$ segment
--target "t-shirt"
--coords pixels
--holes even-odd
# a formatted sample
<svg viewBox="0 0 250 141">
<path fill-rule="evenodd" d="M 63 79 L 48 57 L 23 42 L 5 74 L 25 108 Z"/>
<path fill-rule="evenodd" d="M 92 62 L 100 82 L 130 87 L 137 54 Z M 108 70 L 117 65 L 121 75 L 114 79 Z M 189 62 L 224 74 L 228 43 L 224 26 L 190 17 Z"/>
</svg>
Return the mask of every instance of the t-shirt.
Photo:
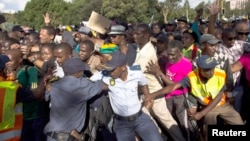
<svg viewBox="0 0 250 141">
<path fill-rule="evenodd" d="M 191 61 L 190 61 L 184 57 L 182 57 L 179 61 L 173 64 L 171 64 L 168 62 L 167 62 L 165 67 L 166 73 L 166 77 L 171 80 L 175 82 L 178 82 L 184 78 L 188 75 L 188 73 L 192 71 L 192 65 Z M 180 95 L 184 93 L 184 92 L 188 92 L 187 91 L 186 87 L 184 90 L 181 88 L 176 90 L 175 90 L 166 95 L 166 99 L 168 99 L 172 96 L 176 95 Z"/>
<path fill-rule="evenodd" d="M 250 83 L 250 54 L 245 54 L 241 56 L 239 60 L 239 61 L 245 69 L 246 74 L 246 78 Z"/>
<path fill-rule="evenodd" d="M 22 87 L 26 88 L 33 89 L 37 88 L 38 84 L 38 71 L 35 67 L 31 66 L 23 66 L 17 73 L 17 79 L 18 83 L 20 83 Z M 25 120 L 29 120 L 37 118 L 42 115 L 41 110 L 41 104 L 40 102 L 36 100 L 32 100 L 32 101 L 23 102 L 23 115 Z"/>
</svg>

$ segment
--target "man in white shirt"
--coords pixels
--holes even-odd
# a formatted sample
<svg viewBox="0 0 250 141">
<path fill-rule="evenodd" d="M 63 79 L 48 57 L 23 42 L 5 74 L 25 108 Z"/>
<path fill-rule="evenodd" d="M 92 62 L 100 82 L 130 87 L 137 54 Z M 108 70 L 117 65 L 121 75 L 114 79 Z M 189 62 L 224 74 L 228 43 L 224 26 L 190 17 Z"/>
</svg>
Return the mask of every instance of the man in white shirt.
<svg viewBox="0 0 250 141">
<path fill-rule="evenodd" d="M 146 24 L 140 24 L 135 28 L 134 33 L 134 39 L 137 44 L 138 44 L 137 53 L 135 61 L 133 65 L 140 65 L 141 69 L 141 70 L 148 81 L 149 92 L 152 93 L 161 89 L 163 87 L 162 86 L 158 79 L 153 75 L 149 73 L 146 72 L 147 68 L 146 68 L 151 61 L 155 63 L 157 63 L 157 57 L 156 50 L 152 43 L 150 41 L 151 34 L 151 30 L 149 26 Z M 154 100 L 154 104 L 152 108 L 152 110 L 160 122 L 167 130 L 171 136 L 175 141 L 185 141 L 185 140 L 177 123 L 173 118 L 168 109 L 167 108 L 166 101 L 164 97 L 159 98 Z M 144 107 L 144 111 L 148 111 L 145 109 Z"/>
</svg>

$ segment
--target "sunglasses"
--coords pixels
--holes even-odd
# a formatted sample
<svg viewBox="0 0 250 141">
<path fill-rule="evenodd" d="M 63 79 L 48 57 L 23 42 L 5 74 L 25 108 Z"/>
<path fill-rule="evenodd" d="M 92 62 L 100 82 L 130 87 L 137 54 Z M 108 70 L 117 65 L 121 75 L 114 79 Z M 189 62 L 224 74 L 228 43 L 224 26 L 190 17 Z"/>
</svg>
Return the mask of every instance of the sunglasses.
<svg viewBox="0 0 250 141">
<path fill-rule="evenodd" d="M 243 35 L 248 36 L 249 34 L 249 32 L 237 32 L 238 35 L 242 35 L 243 37 Z"/>
<path fill-rule="evenodd" d="M 116 35 L 110 35 L 110 37 L 115 38 L 118 36 Z"/>
<path fill-rule="evenodd" d="M 227 38 L 227 40 L 231 41 L 236 40 L 236 37 L 231 37 Z"/>
</svg>

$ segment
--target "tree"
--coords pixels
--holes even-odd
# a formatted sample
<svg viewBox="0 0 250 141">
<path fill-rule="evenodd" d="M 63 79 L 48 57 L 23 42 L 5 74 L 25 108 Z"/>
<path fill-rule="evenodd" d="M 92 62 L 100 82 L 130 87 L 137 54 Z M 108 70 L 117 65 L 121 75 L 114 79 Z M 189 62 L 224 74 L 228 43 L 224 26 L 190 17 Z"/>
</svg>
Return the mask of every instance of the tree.
<svg viewBox="0 0 250 141">
<path fill-rule="evenodd" d="M 165 24 L 166 22 L 167 24 L 169 16 L 170 16 L 170 14 L 172 19 L 178 15 L 176 15 L 177 13 L 175 11 L 180 8 L 179 3 L 182 1 L 180 0 L 165 0 L 164 2 L 160 2 L 159 1 L 158 6 L 163 16 Z"/>
<path fill-rule="evenodd" d="M 150 21 L 150 17 L 156 12 L 156 9 L 151 7 L 153 7 L 157 4 L 157 0 L 103 0 L 103 4 L 101 10 L 101 14 L 108 18 L 112 20 L 123 21 L 135 23 L 139 22 L 143 22 L 147 23 Z"/>
<path fill-rule="evenodd" d="M 18 11 L 15 15 L 15 19 L 18 24 L 27 26 L 32 27 L 38 30 L 43 26 L 45 25 L 44 22 L 43 16 L 47 11 L 50 15 L 52 20 L 51 23 L 53 26 L 61 24 L 69 24 L 69 21 L 65 20 L 67 17 L 66 17 L 65 16 L 68 11 L 69 7 L 68 8 L 69 4 L 63 0 L 32 0 L 28 2 L 27 3 L 24 10 L 25 11 Z M 69 16 L 68 18 L 70 18 L 73 16 Z"/>
</svg>

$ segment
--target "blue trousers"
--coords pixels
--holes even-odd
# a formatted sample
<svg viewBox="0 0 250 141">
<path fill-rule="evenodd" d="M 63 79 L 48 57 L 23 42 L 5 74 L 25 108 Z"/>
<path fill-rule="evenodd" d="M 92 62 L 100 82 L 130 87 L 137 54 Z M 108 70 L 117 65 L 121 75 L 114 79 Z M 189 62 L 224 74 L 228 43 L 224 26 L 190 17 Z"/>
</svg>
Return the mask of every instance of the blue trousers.
<svg viewBox="0 0 250 141">
<path fill-rule="evenodd" d="M 143 114 L 133 121 L 122 121 L 115 119 L 114 122 L 114 131 L 116 135 L 117 141 L 135 141 L 136 134 L 137 135 L 144 141 L 163 141 L 163 140 L 156 126 L 150 118 L 149 116 L 144 113 Z"/>
<path fill-rule="evenodd" d="M 22 131 L 21 136 L 21 141 L 45 141 L 46 137 L 46 136 L 43 132 L 44 127 L 46 123 L 46 119 L 45 121 L 44 117 L 40 117 L 32 120 L 24 120 L 23 123 Z"/>
</svg>

